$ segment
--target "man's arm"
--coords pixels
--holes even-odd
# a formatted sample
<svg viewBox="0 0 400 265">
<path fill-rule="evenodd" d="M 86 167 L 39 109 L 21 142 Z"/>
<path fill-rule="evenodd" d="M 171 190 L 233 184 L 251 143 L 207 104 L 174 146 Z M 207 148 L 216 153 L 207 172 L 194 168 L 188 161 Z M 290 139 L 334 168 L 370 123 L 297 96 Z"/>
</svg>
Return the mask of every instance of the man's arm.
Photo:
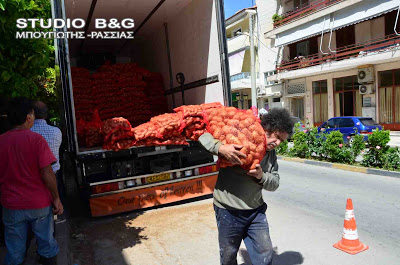
<svg viewBox="0 0 400 265">
<path fill-rule="evenodd" d="M 223 145 L 222 142 L 216 139 L 209 133 L 204 133 L 206 134 L 201 135 L 199 139 L 199 141 L 201 144 L 206 150 L 214 155 L 218 155 L 219 148 Z"/>
<path fill-rule="evenodd" d="M 263 169 L 260 164 L 256 165 L 256 169 L 250 170 L 248 174 L 256 178 L 263 187 L 263 189 L 267 190 L 268 191 L 275 191 L 279 186 L 280 177 L 278 171 L 278 167 L 277 158 L 275 153 L 271 154 L 271 161 L 262 161 L 267 164 L 265 165 Z M 272 164 L 271 168 L 271 172 L 268 172 L 268 163 Z"/>
<path fill-rule="evenodd" d="M 53 212 L 58 215 L 62 214 L 63 212 L 63 206 L 60 200 L 58 191 L 56 177 L 51 166 L 52 165 L 44 166 L 41 170 L 41 176 L 43 181 L 50 192 L 53 200 L 54 210 Z"/>
<path fill-rule="evenodd" d="M 237 164 L 241 165 L 243 163 L 239 160 L 242 158 L 246 158 L 246 155 L 240 152 L 239 150 L 242 149 L 242 146 L 229 144 L 223 145 L 220 141 L 216 139 L 209 133 L 206 133 L 201 136 L 200 135 L 199 141 L 203 146 L 206 150 L 215 155 L 222 157 L 233 164 Z"/>
</svg>

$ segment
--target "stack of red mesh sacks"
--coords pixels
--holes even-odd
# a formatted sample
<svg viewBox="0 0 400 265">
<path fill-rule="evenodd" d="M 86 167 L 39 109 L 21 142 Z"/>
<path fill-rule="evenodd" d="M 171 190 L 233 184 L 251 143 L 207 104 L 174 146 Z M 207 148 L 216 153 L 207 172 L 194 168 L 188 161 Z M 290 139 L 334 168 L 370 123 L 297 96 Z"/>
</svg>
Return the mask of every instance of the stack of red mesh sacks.
<svg viewBox="0 0 400 265">
<path fill-rule="evenodd" d="M 132 126 L 136 126 L 145 122 L 149 121 L 152 116 L 148 99 L 145 93 L 146 84 L 143 80 L 143 75 L 149 71 L 139 67 L 135 64 L 113 64 L 107 63 L 98 69 L 98 72 L 105 76 L 115 80 L 112 87 L 108 87 L 110 104 L 101 105 L 101 116 L 107 119 L 118 116 L 123 116 L 129 120 Z M 97 83 L 101 84 L 104 79 L 100 79 Z M 93 78 L 97 77 L 93 74 Z"/>
<path fill-rule="evenodd" d="M 203 111 L 213 108 L 218 108 L 223 106 L 218 102 L 216 103 L 209 103 L 198 105 L 185 105 L 174 109 L 174 111 L 181 114 L 183 118 L 180 131 L 182 131 L 183 135 L 188 139 L 195 141 L 197 141 L 199 137 L 207 131 L 206 125 L 203 118 Z"/>
<path fill-rule="evenodd" d="M 71 69 L 73 90 L 75 113 L 77 130 L 78 142 L 80 146 L 92 147 L 98 144 L 101 137 L 99 137 L 100 133 L 101 121 L 99 117 L 97 112 L 95 112 L 96 105 L 93 99 L 93 85 L 89 71 L 87 69 L 78 67 L 72 67 Z"/>
<path fill-rule="evenodd" d="M 244 146 L 240 151 L 246 155 L 246 159 L 241 159 L 242 163 L 241 167 L 247 170 L 255 169 L 255 165 L 260 163 L 266 152 L 266 142 L 265 133 L 259 121 L 255 116 L 252 110 L 239 110 L 233 107 L 223 107 L 219 108 L 205 110 L 204 115 L 205 122 L 207 123 L 207 129 L 213 136 L 224 144 L 234 144 Z M 220 160 L 220 166 L 224 167 L 233 166 L 228 161 Z"/>
<path fill-rule="evenodd" d="M 117 151 L 130 148 L 134 145 L 135 141 L 134 136 L 131 125 L 128 120 L 121 117 L 117 117 L 119 118 L 114 118 L 104 121 L 101 129 L 104 136 L 103 149 Z"/>
<path fill-rule="evenodd" d="M 146 84 L 146 87 L 145 91 L 147 98 L 146 100 L 150 101 L 149 104 L 151 107 L 151 113 L 152 117 L 168 112 L 168 105 L 163 84 L 162 74 L 156 73 L 146 72 L 148 73 L 144 73 L 143 79 Z"/>
<path fill-rule="evenodd" d="M 179 113 L 167 113 L 154 117 L 148 122 L 140 125 L 132 129 L 136 141 L 135 146 L 171 145 L 189 145 L 186 141 L 185 136 L 181 134 L 182 115 Z"/>
<path fill-rule="evenodd" d="M 75 115 L 77 120 L 83 120 L 87 121 L 92 118 L 93 110 L 95 109 L 95 105 L 93 101 L 92 92 L 93 90 L 91 77 L 89 72 L 87 69 L 78 67 L 71 67 L 71 73 L 73 77 L 72 79 L 73 93 L 74 99 Z"/>
</svg>

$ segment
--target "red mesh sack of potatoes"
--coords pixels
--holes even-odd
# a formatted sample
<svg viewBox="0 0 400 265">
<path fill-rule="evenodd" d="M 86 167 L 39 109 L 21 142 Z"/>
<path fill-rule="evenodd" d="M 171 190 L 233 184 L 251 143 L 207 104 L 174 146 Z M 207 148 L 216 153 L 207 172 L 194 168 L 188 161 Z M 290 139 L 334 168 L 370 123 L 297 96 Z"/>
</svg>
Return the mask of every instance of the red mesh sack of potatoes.
<svg viewBox="0 0 400 265">
<path fill-rule="evenodd" d="M 218 108 L 223 106 L 222 104 L 218 102 L 213 102 L 215 103 L 209 103 L 198 105 L 185 105 L 175 108 L 173 111 L 182 113 L 183 117 L 185 118 L 189 116 L 193 116 L 191 117 L 197 116 L 201 117 L 203 113 L 203 110 L 205 110 L 213 108 Z"/>
<path fill-rule="evenodd" d="M 131 125 L 127 119 L 120 117 L 116 118 L 109 119 L 103 122 L 102 131 L 104 136 L 104 140 L 103 149 L 105 149 L 117 151 L 123 149 L 129 148 L 133 145 L 135 141 L 134 134 L 132 130 Z"/>
<path fill-rule="evenodd" d="M 148 146 L 167 145 L 188 145 L 188 143 L 183 135 L 178 135 L 176 136 L 170 136 L 172 137 L 162 139 L 153 137 L 147 138 L 141 141 L 136 142 L 135 145 L 136 146 Z"/>
<path fill-rule="evenodd" d="M 246 159 L 241 159 L 242 163 L 243 163 L 241 167 L 247 170 L 254 169 L 256 164 L 259 164 L 265 155 L 266 149 L 265 133 L 258 119 L 256 118 L 251 110 L 243 111 L 244 110 L 239 110 L 233 107 L 222 107 L 220 108 L 209 109 L 204 111 L 204 116 L 208 131 L 214 136 L 214 138 L 219 140 L 224 144 L 233 144 L 242 145 L 243 147 L 240 151 L 246 155 Z M 220 160 L 220 166 L 222 167 L 233 166 L 226 161 Z"/>
<path fill-rule="evenodd" d="M 132 128 L 130 123 L 127 119 L 120 117 L 115 118 L 109 119 L 103 122 L 102 128 L 102 132 L 104 136 L 104 142 L 107 142 L 109 138 L 110 138 L 112 134 L 118 131 L 125 131 L 130 132 Z"/>
<path fill-rule="evenodd" d="M 122 140 L 115 141 L 112 143 L 108 143 L 102 148 L 109 150 L 118 151 L 126 149 L 128 149 L 133 146 L 134 146 L 135 142 L 133 139 L 120 139 Z"/>
<path fill-rule="evenodd" d="M 91 121 L 86 123 L 86 128 L 85 139 L 86 147 L 90 147 L 101 146 L 103 141 L 103 137 L 101 132 L 102 122 L 99 116 L 99 114 L 97 110 L 95 110 L 93 114 L 93 117 Z"/>
<path fill-rule="evenodd" d="M 158 133 L 157 137 L 162 139 L 166 138 L 170 138 L 172 136 L 179 136 L 181 133 L 182 113 L 167 113 L 151 118 L 151 120 L 150 121 L 158 126 Z"/>
<path fill-rule="evenodd" d="M 158 135 L 158 125 L 155 123 L 151 122 L 147 122 L 147 123 L 142 124 L 132 129 L 136 141 L 141 141 L 148 138 L 156 138 Z"/>
</svg>

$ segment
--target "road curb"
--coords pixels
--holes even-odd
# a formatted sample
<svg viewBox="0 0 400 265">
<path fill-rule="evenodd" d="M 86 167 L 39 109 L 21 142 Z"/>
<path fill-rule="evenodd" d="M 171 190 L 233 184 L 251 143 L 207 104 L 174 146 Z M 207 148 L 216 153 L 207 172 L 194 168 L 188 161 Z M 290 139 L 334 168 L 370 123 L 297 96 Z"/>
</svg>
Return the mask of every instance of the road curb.
<svg viewBox="0 0 400 265">
<path fill-rule="evenodd" d="M 313 165 L 325 167 L 330 168 L 334 168 L 343 170 L 363 173 L 368 174 L 373 174 L 383 176 L 391 177 L 400 178 L 400 172 L 377 169 L 362 167 L 355 166 L 342 164 L 327 162 L 311 160 L 298 158 L 288 157 L 282 156 L 278 156 L 278 159 L 287 161 L 296 162 Z"/>
</svg>

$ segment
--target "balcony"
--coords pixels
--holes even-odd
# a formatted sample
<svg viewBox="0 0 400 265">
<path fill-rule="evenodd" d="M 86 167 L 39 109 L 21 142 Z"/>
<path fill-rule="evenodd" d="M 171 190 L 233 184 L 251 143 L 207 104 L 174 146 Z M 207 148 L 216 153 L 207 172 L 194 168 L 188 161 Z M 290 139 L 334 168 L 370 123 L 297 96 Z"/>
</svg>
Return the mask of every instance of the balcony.
<svg viewBox="0 0 400 265">
<path fill-rule="evenodd" d="M 281 73 L 310 67 L 325 64 L 332 64 L 337 61 L 342 61 L 348 59 L 358 59 L 370 57 L 370 62 L 367 60 L 358 61 L 365 63 L 375 63 L 381 59 L 389 59 L 390 57 L 386 58 L 376 56 L 372 59 L 373 55 L 381 55 L 390 51 L 394 51 L 400 48 L 400 36 L 393 34 L 384 37 L 359 43 L 343 47 L 336 49 L 336 53 L 332 53 L 325 55 L 315 54 L 299 59 L 295 59 L 281 63 L 277 68 L 277 72 Z M 345 66 L 351 66 L 348 62 Z M 270 78 L 269 82 L 274 78 Z M 318 70 L 322 73 L 321 69 Z"/>
<path fill-rule="evenodd" d="M 278 83 L 276 84 L 270 85 L 266 85 L 265 87 L 258 90 L 257 96 L 260 97 L 281 97 L 283 93 L 283 87 L 282 83 Z"/>
<path fill-rule="evenodd" d="M 227 45 L 228 47 L 228 53 L 231 54 L 239 51 L 244 50 L 250 47 L 250 38 L 246 35 L 242 34 L 244 35 L 238 35 L 232 38 L 228 39 Z"/>
<path fill-rule="evenodd" d="M 251 73 L 249 72 L 242 72 L 231 76 L 230 78 L 231 84 L 231 90 L 233 91 L 251 87 Z M 259 73 L 256 74 L 256 79 L 260 78 L 259 77 Z M 256 80 L 256 86 L 260 85 L 259 84 L 258 80 Z"/>
<path fill-rule="evenodd" d="M 277 28 L 293 21 L 319 11 L 320 10 L 330 6 L 339 2 L 343 1 L 345 0 L 318 0 L 312 2 L 308 5 L 301 8 L 298 8 L 292 11 L 287 12 L 282 15 L 280 20 L 275 22 L 274 24 L 274 28 Z"/>
</svg>

